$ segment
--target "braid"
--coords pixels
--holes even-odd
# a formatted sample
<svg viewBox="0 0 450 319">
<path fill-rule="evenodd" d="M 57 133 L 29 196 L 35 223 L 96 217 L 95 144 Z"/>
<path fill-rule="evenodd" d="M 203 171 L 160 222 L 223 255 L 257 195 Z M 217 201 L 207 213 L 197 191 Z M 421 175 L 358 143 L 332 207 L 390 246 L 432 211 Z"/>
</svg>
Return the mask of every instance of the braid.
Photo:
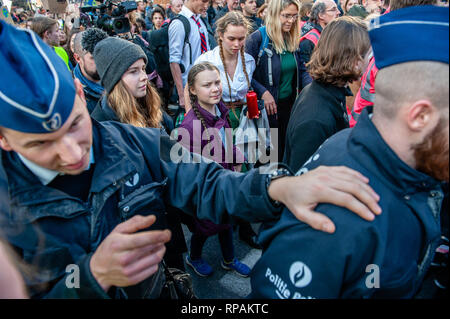
<svg viewBox="0 0 450 319">
<path fill-rule="evenodd" d="M 222 63 L 224 67 L 225 74 L 229 90 L 230 100 L 230 102 L 233 103 L 231 88 L 230 81 L 229 83 L 229 78 L 227 70 L 224 56 L 223 51 L 222 41 L 219 37 L 219 45 L 220 49 L 219 52 Z M 232 103 L 231 105 L 231 110 L 236 117 L 237 118 L 238 118 L 234 107 Z M 230 126 L 232 128 L 231 122 L 229 118 L 229 116 L 227 116 L 227 119 Z"/>
<path fill-rule="evenodd" d="M 223 51 L 222 41 L 219 37 L 219 43 L 220 51 L 219 49 L 220 56 L 224 69 L 227 82 L 229 90 L 230 98 L 230 102 L 233 102 L 232 96 L 231 87 L 229 80 L 229 78 L 226 65 L 224 56 Z"/>
<path fill-rule="evenodd" d="M 233 129 L 229 115 L 228 113 L 226 117 L 226 118 L 229 125 L 231 129 Z"/>
<path fill-rule="evenodd" d="M 200 120 L 203 127 L 207 133 L 208 142 L 209 148 L 209 153 L 211 150 L 211 141 L 209 132 L 204 118 L 201 114 L 198 108 L 196 101 L 192 104 L 192 108 L 197 118 Z M 203 136 L 199 137 L 202 138 L 202 137 Z M 203 135 L 202 133 L 201 135 Z M 201 153 L 200 155 L 202 155 Z"/>
<path fill-rule="evenodd" d="M 245 75 L 248 86 L 248 89 L 250 89 L 251 85 L 249 79 L 248 73 L 246 69 L 246 64 L 245 57 L 244 46 L 243 46 L 240 51 L 242 63 L 243 70 Z"/>
</svg>

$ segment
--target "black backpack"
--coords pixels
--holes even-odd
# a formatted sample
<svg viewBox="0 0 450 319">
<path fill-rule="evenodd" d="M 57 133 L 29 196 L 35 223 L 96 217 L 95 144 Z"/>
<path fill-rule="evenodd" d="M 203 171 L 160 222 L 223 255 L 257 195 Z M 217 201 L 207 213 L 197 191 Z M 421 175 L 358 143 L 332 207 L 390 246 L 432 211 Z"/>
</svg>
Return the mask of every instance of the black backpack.
<svg viewBox="0 0 450 319">
<path fill-rule="evenodd" d="M 169 54 L 169 47 L 168 30 L 170 23 L 178 18 L 183 23 L 185 34 L 184 43 L 189 45 L 189 55 L 190 66 L 194 62 L 192 61 L 191 46 L 189 42 L 189 36 L 191 29 L 189 21 L 184 15 L 177 15 L 171 19 L 168 23 L 164 23 L 159 30 L 155 30 L 148 33 L 147 39 L 149 44 L 149 49 L 153 54 L 155 59 L 157 72 L 165 82 L 173 83 L 172 73 L 170 69 Z M 211 49 L 213 49 L 217 44 L 214 38 L 213 32 L 208 22 L 202 18 L 202 19 L 206 26 L 208 31 L 208 41 Z M 181 73 L 185 72 L 184 65 L 180 64 Z"/>
<path fill-rule="evenodd" d="M 169 26 L 171 22 L 177 19 L 181 20 L 183 24 L 185 32 L 184 44 L 188 43 L 189 47 L 189 52 L 191 52 L 190 47 L 189 39 L 190 28 L 190 24 L 187 18 L 181 15 L 177 15 L 167 23 L 164 23 L 159 30 L 155 30 L 148 33 L 147 39 L 149 44 L 149 50 L 153 53 L 155 60 L 156 64 L 156 68 L 158 73 L 164 81 L 169 82 L 173 82 L 173 80 L 170 68 L 169 55 L 169 45 L 168 32 Z M 184 67 L 180 64 L 181 71 L 184 72 Z M 193 59 L 190 57 L 190 61 Z"/>
</svg>

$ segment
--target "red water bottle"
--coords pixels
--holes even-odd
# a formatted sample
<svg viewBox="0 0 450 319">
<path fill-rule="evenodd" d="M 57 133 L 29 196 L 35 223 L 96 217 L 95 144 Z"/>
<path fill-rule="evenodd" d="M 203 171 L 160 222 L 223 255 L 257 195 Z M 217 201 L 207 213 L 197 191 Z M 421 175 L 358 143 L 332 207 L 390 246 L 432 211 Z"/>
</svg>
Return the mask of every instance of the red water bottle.
<svg viewBox="0 0 450 319">
<path fill-rule="evenodd" d="M 257 94 L 252 90 L 249 90 L 246 96 L 247 106 L 247 117 L 250 119 L 259 118 L 259 114 L 260 112 L 258 108 Z"/>
</svg>

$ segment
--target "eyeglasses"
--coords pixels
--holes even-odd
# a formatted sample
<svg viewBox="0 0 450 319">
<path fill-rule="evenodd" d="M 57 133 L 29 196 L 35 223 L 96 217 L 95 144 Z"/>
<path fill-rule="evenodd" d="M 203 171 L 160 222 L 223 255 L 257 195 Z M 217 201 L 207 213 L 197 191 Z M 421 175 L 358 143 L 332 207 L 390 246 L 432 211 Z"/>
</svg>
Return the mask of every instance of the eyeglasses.
<svg viewBox="0 0 450 319">
<path fill-rule="evenodd" d="M 299 15 L 292 15 L 284 14 L 280 14 L 283 18 L 289 21 L 296 21 L 298 19 Z"/>
<path fill-rule="evenodd" d="M 325 10 L 328 12 L 335 12 L 339 11 L 337 7 L 334 7 L 330 9 Z"/>
</svg>

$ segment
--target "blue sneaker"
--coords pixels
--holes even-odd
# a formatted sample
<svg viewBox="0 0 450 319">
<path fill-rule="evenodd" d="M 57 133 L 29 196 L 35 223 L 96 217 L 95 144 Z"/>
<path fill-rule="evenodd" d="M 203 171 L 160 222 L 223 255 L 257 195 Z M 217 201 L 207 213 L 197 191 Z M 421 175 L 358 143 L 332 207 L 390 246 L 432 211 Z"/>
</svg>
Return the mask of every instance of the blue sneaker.
<svg viewBox="0 0 450 319">
<path fill-rule="evenodd" d="M 234 258 L 232 262 L 228 263 L 227 263 L 224 261 L 222 261 L 221 266 L 226 270 L 233 270 L 237 272 L 237 274 L 238 274 L 243 277 L 248 277 L 250 274 L 251 270 L 248 266 L 243 263 L 242 263 L 236 258 Z"/>
<path fill-rule="evenodd" d="M 196 260 L 192 260 L 189 255 L 186 257 L 186 261 L 187 265 L 191 266 L 195 273 L 199 275 L 200 276 L 205 277 L 210 275 L 214 272 L 212 268 L 207 262 L 200 258 L 201 259 Z"/>
</svg>

